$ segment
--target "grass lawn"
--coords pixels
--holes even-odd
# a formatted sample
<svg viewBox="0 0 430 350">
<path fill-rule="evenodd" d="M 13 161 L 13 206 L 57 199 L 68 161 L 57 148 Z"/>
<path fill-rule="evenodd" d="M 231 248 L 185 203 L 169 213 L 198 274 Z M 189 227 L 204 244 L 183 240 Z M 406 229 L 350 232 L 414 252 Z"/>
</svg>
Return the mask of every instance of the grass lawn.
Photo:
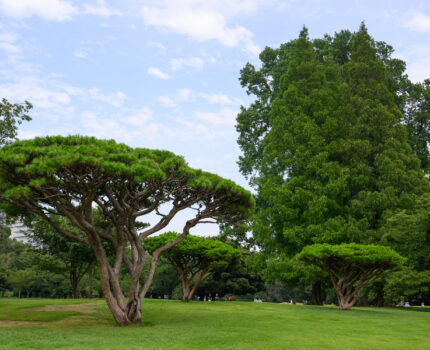
<svg viewBox="0 0 430 350">
<path fill-rule="evenodd" d="M 145 300 L 143 304 L 143 327 L 116 328 L 104 302 L 99 300 L 97 304 L 89 305 L 87 301 L 27 299 L 0 299 L 0 349 L 44 349 L 101 349 L 105 350 L 126 349 L 261 349 L 342 349 L 379 350 L 388 349 L 411 350 L 430 349 L 430 312 L 419 312 L 414 310 L 382 308 L 356 308 L 348 312 L 342 312 L 334 307 L 301 306 L 281 304 L 233 302 L 200 302 L 182 303 L 178 301 L 156 300 Z M 43 306 L 48 306 L 49 311 L 39 310 Z M 29 309 L 37 307 L 36 311 Z"/>
</svg>

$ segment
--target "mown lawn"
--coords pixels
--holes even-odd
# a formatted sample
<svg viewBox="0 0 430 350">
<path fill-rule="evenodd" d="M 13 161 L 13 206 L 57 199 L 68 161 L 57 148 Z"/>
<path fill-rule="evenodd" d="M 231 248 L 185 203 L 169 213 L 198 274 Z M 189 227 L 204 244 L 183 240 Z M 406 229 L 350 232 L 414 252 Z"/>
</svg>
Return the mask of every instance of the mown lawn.
<svg viewBox="0 0 430 350">
<path fill-rule="evenodd" d="M 145 300 L 143 306 L 143 327 L 131 327 L 123 328 L 115 327 L 108 310 L 103 302 L 89 308 L 85 300 L 74 302 L 67 300 L 32 300 L 0 299 L 0 320 L 13 320 L 14 322 L 0 321 L 0 349 L 89 349 L 110 349 L 252 349 L 342 349 L 379 350 L 388 349 L 411 350 L 430 349 L 430 312 L 420 312 L 413 310 L 381 308 L 356 308 L 349 312 L 342 312 L 333 307 L 300 306 L 283 304 L 233 302 L 202 302 L 182 303 L 177 301 L 153 300 Z M 81 306 L 72 306 L 73 311 L 32 311 L 26 309 L 46 305 L 54 306 L 72 304 L 81 303 Z M 18 321 L 32 321 L 27 323 Z"/>
</svg>

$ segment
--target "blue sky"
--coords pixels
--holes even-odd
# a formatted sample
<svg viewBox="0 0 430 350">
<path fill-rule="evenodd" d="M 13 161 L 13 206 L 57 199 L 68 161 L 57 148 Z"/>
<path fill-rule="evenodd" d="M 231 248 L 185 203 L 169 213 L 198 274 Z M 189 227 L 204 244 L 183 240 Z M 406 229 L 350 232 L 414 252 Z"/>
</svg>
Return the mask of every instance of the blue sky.
<svg viewBox="0 0 430 350">
<path fill-rule="evenodd" d="M 239 174 L 236 162 L 240 153 L 236 143 L 235 118 L 241 104 L 246 105 L 251 101 L 239 84 L 239 71 L 247 61 L 258 65 L 258 52 L 266 46 L 276 47 L 296 37 L 304 24 L 308 27 L 312 39 L 344 29 L 356 30 L 363 19 L 374 39 L 386 41 L 394 47 L 396 56 L 406 61 L 410 78 L 416 82 L 430 77 L 430 1 L 362 0 L 337 1 L 223 0 L 168 0 L 148 1 L 126 0 L 0 0 L 0 97 L 7 97 L 12 103 L 28 100 L 34 104 L 33 120 L 20 128 L 19 138 L 28 138 L 41 135 L 74 134 L 93 135 L 100 138 L 111 138 L 135 147 L 167 149 L 184 156 L 191 166 L 219 174 L 247 187 L 246 180 Z"/>
</svg>

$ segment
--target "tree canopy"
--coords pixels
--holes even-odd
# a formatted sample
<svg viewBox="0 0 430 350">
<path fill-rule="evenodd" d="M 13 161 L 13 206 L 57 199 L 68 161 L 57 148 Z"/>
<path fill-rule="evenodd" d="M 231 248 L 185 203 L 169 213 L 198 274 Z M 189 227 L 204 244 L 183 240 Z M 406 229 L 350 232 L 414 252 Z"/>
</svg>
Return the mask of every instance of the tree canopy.
<svg viewBox="0 0 430 350">
<path fill-rule="evenodd" d="M 306 246 L 318 243 L 336 244 L 353 242 L 362 244 L 379 243 L 381 239 L 381 230 L 388 218 L 398 210 L 411 207 L 420 194 L 428 190 L 428 183 L 420 166 L 420 162 L 408 143 L 408 134 L 401 109 L 406 99 L 402 97 L 404 78 L 401 62 L 390 57 L 392 50 L 384 43 L 374 42 L 363 23 L 356 33 L 340 32 L 333 38 L 310 41 L 305 27 L 297 38 L 275 50 L 266 48 L 260 56 L 263 64 L 258 72 L 249 64 L 241 71 L 241 82 L 256 99 L 248 108 L 243 108 L 237 118 L 238 142 L 243 152 L 239 162 L 241 172 L 249 178 L 257 193 L 257 208 L 251 227 L 258 244 L 268 255 L 273 254 L 275 260 L 291 259 Z M 322 276 L 308 274 L 315 285 Z M 289 262 L 290 267 L 299 266 Z"/>
<path fill-rule="evenodd" d="M 232 267 L 239 263 L 241 256 L 240 252 L 232 247 L 220 241 L 208 239 L 203 237 L 188 235 L 184 240 L 161 254 L 162 257 L 168 260 L 177 271 L 180 276 L 183 290 L 183 301 L 187 301 L 191 300 L 199 284 L 208 278 L 216 269 Z M 177 238 L 180 234 L 173 232 L 169 232 L 158 236 L 147 238 L 145 241 L 145 248 L 151 253 L 160 247 Z"/>
<path fill-rule="evenodd" d="M 141 302 L 151 282 L 159 255 L 185 238 L 191 228 L 200 223 L 242 220 L 253 211 L 254 199 L 250 193 L 232 182 L 215 175 L 188 167 L 184 159 L 170 152 L 129 147 L 111 140 L 99 140 L 92 137 L 74 136 L 65 137 L 57 136 L 15 142 L 0 149 L 0 192 L 6 201 L 3 206 L 7 213 L 15 216 L 30 213 L 40 216 L 61 234 L 82 243 L 90 245 L 95 253 L 99 268 L 101 286 L 108 305 L 118 325 L 141 324 Z M 195 215 L 184 223 L 182 231 L 178 237 L 152 252 L 148 277 L 140 290 L 139 280 L 145 261 L 144 239 L 168 225 L 177 213 L 188 208 L 193 208 Z M 50 218 L 50 214 L 64 216 L 86 235 L 82 237 L 60 227 Z M 131 280 L 127 303 L 119 283 L 119 271 L 123 262 L 129 271 Z M 93 208 L 99 208 L 110 225 L 106 230 L 100 230 L 93 222 Z M 158 214 L 159 220 L 149 227 L 142 228 L 140 219 L 151 213 Z M 109 243 L 115 252 L 115 259 L 108 259 L 103 242 Z M 126 255 L 126 246 L 130 253 Z"/>
<path fill-rule="evenodd" d="M 387 270 L 402 266 L 406 260 L 389 247 L 372 245 L 363 245 L 352 243 L 348 244 L 333 245 L 325 244 L 316 244 L 305 247 L 297 256 L 298 259 L 315 265 L 328 272 L 339 301 L 339 308 L 342 310 L 349 310 L 355 303 L 360 293 L 366 285 Z"/>
</svg>

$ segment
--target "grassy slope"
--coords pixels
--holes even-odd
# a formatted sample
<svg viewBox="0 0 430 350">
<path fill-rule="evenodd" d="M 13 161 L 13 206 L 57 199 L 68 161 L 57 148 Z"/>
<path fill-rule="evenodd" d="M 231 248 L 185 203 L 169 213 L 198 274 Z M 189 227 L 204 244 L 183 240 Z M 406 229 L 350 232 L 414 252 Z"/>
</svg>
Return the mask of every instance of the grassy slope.
<svg viewBox="0 0 430 350">
<path fill-rule="evenodd" d="M 74 323 L 73 328 L 64 328 L 66 323 L 52 323 L 48 326 L 38 325 L 0 329 L 0 349 L 113 349 L 265 349 L 361 349 L 390 349 L 413 350 L 430 349 L 430 313 L 395 309 L 357 308 L 349 312 L 341 312 L 333 307 L 319 307 L 287 305 L 283 304 L 226 302 L 210 303 L 197 302 L 186 304 L 174 301 L 152 300 L 144 300 L 144 327 L 117 328 L 113 326 L 112 320 L 106 307 L 102 306 L 90 323 L 84 322 L 85 327 Z M 3 318 L 4 305 L 11 301 L 0 300 L 0 318 Z M 50 300 L 44 303 L 59 303 L 61 301 Z M 23 311 L 16 310 L 16 319 Z M 29 307 L 27 299 L 21 304 Z"/>
</svg>

